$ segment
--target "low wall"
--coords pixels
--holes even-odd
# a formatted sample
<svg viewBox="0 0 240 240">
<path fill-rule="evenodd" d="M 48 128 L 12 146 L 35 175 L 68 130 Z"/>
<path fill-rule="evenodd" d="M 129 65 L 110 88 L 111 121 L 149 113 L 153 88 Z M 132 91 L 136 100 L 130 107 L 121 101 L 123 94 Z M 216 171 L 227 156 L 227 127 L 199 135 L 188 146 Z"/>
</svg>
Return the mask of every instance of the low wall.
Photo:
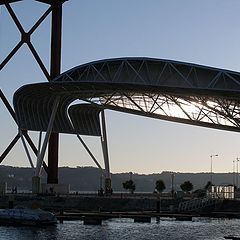
<svg viewBox="0 0 240 240">
<path fill-rule="evenodd" d="M 97 197 L 99 196 L 92 197 L 77 195 L 53 196 L 46 196 L 20 195 L 15 195 L 4 196 L 0 197 L 0 208 L 7 208 L 9 203 L 9 196 L 11 196 L 11 202 L 13 199 L 13 206 L 33 207 L 39 207 L 43 209 L 71 209 L 83 211 L 146 211 L 155 211 L 157 204 L 157 198 L 132 197 Z M 160 205 L 160 211 L 168 211 L 173 208 L 174 205 L 176 205 L 176 201 L 172 199 L 162 199 Z"/>
</svg>

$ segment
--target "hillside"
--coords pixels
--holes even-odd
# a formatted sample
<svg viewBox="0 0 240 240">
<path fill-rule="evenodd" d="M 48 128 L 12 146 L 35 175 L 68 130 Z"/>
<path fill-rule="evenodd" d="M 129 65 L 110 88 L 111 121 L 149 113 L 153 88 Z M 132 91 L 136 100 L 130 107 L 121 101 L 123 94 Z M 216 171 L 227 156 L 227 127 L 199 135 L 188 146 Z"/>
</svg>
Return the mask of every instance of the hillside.
<svg viewBox="0 0 240 240">
<path fill-rule="evenodd" d="M 92 167 L 79 167 L 75 168 L 63 167 L 59 167 L 59 183 L 66 183 L 70 184 L 72 191 L 96 191 L 99 189 L 101 178 L 101 173 L 99 169 Z M 34 173 L 34 171 L 30 168 L 22 168 L 0 165 L 0 182 L 6 182 L 9 188 L 16 186 L 22 190 L 31 190 L 31 179 Z M 171 188 L 171 172 L 163 172 L 161 173 L 157 173 L 145 175 L 146 174 L 141 174 L 133 173 L 132 178 L 136 185 L 136 191 L 143 192 L 153 192 L 156 180 L 161 179 L 165 182 L 166 187 L 169 192 Z M 210 179 L 210 173 L 180 173 L 176 172 L 174 175 L 174 188 L 179 191 L 180 187 L 180 184 L 187 180 L 192 182 L 195 190 L 201 188 L 203 188 Z M 129 179 L 129 173 L 116 173 L 112 175 L 112 182 L 114 191 L 123 191 L 122 184 L 125 181 Z M 217 185 L 220 184 L 231 184 L 233 180 L 233 173 L 215 173 L 213 176 L 213 183 Z M 43 172 L 42 182 L 46 182 L 46 176 Z"/>
</svg>

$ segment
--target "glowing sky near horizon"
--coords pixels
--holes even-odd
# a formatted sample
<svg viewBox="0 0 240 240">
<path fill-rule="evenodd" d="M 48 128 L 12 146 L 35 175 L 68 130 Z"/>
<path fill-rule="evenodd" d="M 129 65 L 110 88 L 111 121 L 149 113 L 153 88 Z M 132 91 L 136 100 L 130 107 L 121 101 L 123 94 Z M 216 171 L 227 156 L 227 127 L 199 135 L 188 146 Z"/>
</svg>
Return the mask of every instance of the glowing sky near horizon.
<svg viewBox="0 0 240 240">
<path fill-rule="evenodd" d="M 109 0 L 70 0 L 64 4 L 63 15 L 62 60 L 62 72 L 81 64 L 100 59 L 129 56 L 140 56 L 176 60 L 232 70 L 240 72 L 240 0 L 203 0 L 199 1 L 185 0 L 130 0 L 113 1 Z M 122 172 L 155 173 L 163 171 L 198 172 L 210 171 L 210 154 L 220 155 L 213 159 L 213 171 L 218 172 L 228 172 L 233 170 L 233 162 L 240 154 L 240 134 L 236 133 L 174 123 L 109 111 L 106 112 L 108 134 L 109 150 L 112 172 Z M 0 73 L 0 87 L 12 104 L 12 94 L 21 86 L 28 83 L 46 81 L 27 47 L 24 45 L 14 57 Z M 74 135 L 61 135 L 59 165 L 72 167 L 79 166 L 95 166 Z M 20 34 L 3 6 L 0 13 L 0 61 L 4 58 L 20 39 Z M 20 3 L 13 3 L 12 7 L 23 24 L 27 31 L 37 19 L 48 7 L 44 4 L 38 3 L 32 0 L 25 0 Z M 50 31 L 50 18 L 48 17 L 32 37 L 32 41 L 47 67 L 49 67 Z M 15 135 L 17 129 L 15 124 L 0 101 L 0 152 L 1 154 Z M 2 164 L 17 166 L 30 166 L 20 141 Z M 92 137 L 84 137 L 96 156 L 102 164 L 102 158 L 100 140 Z M 36 133 L 31 133 L 36 143 Z"/>
</svg>

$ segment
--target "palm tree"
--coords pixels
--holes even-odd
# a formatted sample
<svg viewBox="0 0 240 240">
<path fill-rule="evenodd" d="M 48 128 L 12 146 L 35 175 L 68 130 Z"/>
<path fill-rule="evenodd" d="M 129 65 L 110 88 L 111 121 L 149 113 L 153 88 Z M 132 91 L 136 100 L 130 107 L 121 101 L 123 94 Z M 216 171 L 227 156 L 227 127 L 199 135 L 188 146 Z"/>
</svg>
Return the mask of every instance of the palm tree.
<svg viewBox="0 0 240 240">
<path fill-rule="evenodd" d="M 132 181 L 134 180 L 129 179 L 131 180 L 128 180 L 122 183 L 124 189 L 131 191 L 129 192 L 133 194 L 136 188 L 136 186 L 134 182 Z"/>
<path fill-rule="evenodd" d="M 180 188 L 185 192 L 191 192 L 189 191 L 193 190 L 193 185 L 190 181 L 186 181 L 180 185 Z"/>
<path fill-rule="evenodd" d="M 165 185 L 164 181 L 160 179 L 156 181 L 155 189 L 160 193 L 166 188 Z"/>
</svg>

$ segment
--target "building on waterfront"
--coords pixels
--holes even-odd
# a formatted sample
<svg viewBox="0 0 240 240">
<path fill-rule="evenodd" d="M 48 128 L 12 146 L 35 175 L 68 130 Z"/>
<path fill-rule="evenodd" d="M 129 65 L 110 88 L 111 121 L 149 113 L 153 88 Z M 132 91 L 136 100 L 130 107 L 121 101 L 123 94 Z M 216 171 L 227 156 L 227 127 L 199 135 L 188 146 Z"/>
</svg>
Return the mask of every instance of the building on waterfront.
<svg viewBox="0 0 240 240">
<path fill-rule="evenodd" d="M 211 198 L 226 199 L 234 199 L 234 186 L 232 185 L 224 186 L 218 185 L 220 186 L 211 186 L 210 190 L 207 192 L 207 196 Z"/>
</svg>

